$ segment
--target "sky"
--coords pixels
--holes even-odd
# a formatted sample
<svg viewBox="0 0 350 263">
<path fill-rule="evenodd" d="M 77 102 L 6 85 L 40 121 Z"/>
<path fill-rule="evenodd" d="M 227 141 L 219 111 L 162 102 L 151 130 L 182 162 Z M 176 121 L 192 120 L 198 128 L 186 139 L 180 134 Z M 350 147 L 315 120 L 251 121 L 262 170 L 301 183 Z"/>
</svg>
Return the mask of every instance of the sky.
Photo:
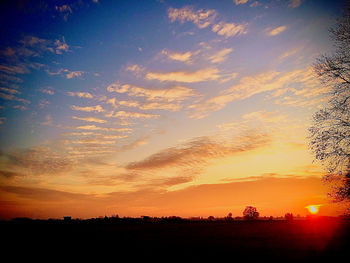
<svg viewBox="0 0 350 263">
<path fill-rule="evenodd" d="M 334 50 L 328 32 L 342 12 L 343 1 L 294 0 L 264 0 L 176 1 L 165 0 L 129 1 L 86 0 L 66 1 L 39 1 L 2 1 L 0 5 L 1 38 L 0 43 L 0 219 L 7 219 L 15 217 L 58 218 L 69 215 L 75 218 L 85 218 L 116 215 L 138 217 L 143 215 L 156 216 L 209 217 L 223 217 L 230 213 L 239 217 L 247 205 L 255 206 L 262 216 L 282 216 L 286 213 L 308 215 L 307 205 L 320 205 L 320 215 L 339 215 L 343 211 L 327 198 L 328 187 L 320 180 L 325 170 L 314 160 L 308 144 L 308 129 L 312 122 L 312 114 L 326 104 L 329 89 L 318 80 L 312 68 L 317 58 Z"/>
</svg>

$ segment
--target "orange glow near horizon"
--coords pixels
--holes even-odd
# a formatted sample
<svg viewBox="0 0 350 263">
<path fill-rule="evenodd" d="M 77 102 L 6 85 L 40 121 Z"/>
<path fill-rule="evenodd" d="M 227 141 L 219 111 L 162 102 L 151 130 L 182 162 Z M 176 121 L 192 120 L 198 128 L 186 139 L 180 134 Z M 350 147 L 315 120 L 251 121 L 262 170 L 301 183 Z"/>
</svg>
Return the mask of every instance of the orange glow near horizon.
<svg viewBox="0 0 350 263">
<path fill-rule="evenodd" d="M 321 179 L 325 172 L 321 162 L 314 162 L 315 156 L 310 148 L 309 129 L 313 124 L 312 116 L 326 105 L 332 86 L 323 84 L 314 70 L 317 54 L 332 54 L 334 50 L 328 29 L 334 26 L 334 18 L 343 13 L 339 0 L 336 5 L 330 1 L 242 1 L 112 1 L 69 1 L 60 7 L 55 1 L 45 1 L 45 13 L 40 4 L 30 6 L 30 13 L 25 10 L 29 4 L 19 7 L 16 0 L 0 7 L 6 33 L 0 43 L 0 220 L 21 217 L 38 219 L 70 217 L 83 219 L 103 216 L 138 217 L 146 215 L 152 217 L 178 216 L 183 217 L 223 218 L 230 214 L 241 217 L 246 206 L 253 205 L 262 217 L 280 217 L 288 213 L 302 217 L 307 215 L 338 216 L 346 209 L 328 201 L 327 196 L 333 185 L 323 183 Z"/>
<path fill-rule="evenodd" d="M 319 211 L 319 209 L 321 205 L 311 205 L 304 207 L 307 208 L 310 213 L 314 215 L 316 215 Z"/>
</svg>

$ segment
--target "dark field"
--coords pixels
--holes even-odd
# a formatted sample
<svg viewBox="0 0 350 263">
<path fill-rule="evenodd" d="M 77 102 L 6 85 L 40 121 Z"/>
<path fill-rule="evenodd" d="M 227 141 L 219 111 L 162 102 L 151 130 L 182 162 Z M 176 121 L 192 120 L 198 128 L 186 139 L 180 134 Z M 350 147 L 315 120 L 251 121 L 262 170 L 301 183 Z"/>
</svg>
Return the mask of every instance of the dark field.
<svg viewBox="0 0 350 263">
<path fill-rule="evenodd" d="M 337 219 L 309 219 L 311 220 L 279 221 L 233 221 L 229 222 L 221 221 L 214 222 L 202 221 L 195 222 L 182 220 L 172 221 L 149 222 L 141 220 L 90 220 L 78 221 L 74 220 L 66 222 L 61 220 L 49 221 L 25 220 L 0 222 L 1 238 L 6 243 L 2 247 L 5 254 L 10 253 L 12 259 L 25 255 L 28 259 L 43 256 L 43 252 L 51 255 L 48 262 L 59 259 L 69 261 L 74 257 L 79 259 L 94 257 L 102 258 L 107 256 L 126 263 L 133 258 L 167 261 L 176 260 L 186 261 L 190 258 L 195 262 L 206 259 L 218 260 L 223 257 L 232 262 L 238 261 L 283 262 L 290 261 L 315 262 L 326 259 L 332 262 L 348 260 L 350 225 L 350 221 Z M 125 256 L 130 260 L 121 260 Z"/>
</svg>

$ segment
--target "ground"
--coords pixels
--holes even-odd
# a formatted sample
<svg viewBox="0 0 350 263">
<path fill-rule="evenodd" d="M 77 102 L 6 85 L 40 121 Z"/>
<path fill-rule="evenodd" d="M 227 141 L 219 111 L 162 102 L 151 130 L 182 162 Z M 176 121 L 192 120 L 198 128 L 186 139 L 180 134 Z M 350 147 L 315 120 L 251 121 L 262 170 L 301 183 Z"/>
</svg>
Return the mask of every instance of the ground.
<svg viewBox="0 0 350 263">
<path fill-rule="evenodd" d="M 26 220 L 4 221 L 0 222 L 0 228 L 2 235 L 2 240 L 6 240 L 4 252 L 9 253 L 14 257 L 26 255 L 27 260 L 32 257 L 37 259 L 47 253 L 49 262 L 55 259 L 65 260 L 75 258 L 82 262 L 84 258 L 98 257 L 99 261 L 106 257 L 113 259 L 134 259 L 167 261 L 171 260 L 184 261 L 190 260 L 195 261 L 207 259 L 217 260 L 224 258 L 234 261 L 256 261 L 269 262 L 283 261 L 316 262 L 320 260 L 328 259 L 334 262 L 343 258 L 346 253 L 350 243 L 350 221 L 342 219 L 315 219 L 286 221 L 282 220 L 264 221 L 196 221 L 176 220 L 151 222 L 147 220 L 124 219 L 112 220 L 99 219 L 79 221 L 75 220 L 39 220 Z"/>
</svg>

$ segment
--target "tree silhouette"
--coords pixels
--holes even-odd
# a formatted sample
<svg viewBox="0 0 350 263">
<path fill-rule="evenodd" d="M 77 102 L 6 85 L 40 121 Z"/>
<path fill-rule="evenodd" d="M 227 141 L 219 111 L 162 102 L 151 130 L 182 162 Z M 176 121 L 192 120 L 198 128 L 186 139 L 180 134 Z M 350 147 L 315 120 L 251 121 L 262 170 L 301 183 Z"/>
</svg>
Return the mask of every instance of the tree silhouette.
<svg viewBox="0 0 350 263">
<path fill-rule="evenodd" d="M 285 215 L 285 219 L 288 221 L 293 221 L 294 217 L 292 213 L 286 213 Z"/>
<path fill-rule="evenodd" d="M 243 212 L 243 215 L 244 219 L 249 220 L 257 219 L 259 216 L 259 211 L 258 213 L 256 207 L 251 206 L 247 206 Z"/>
<path fill-rule="evenodd" d="M 330 29 L 331 37 L 334 43 L 335 51 L 332 55 L 324 55 L 318 59 L 313 68 L 321 81 L 325 86 L 330 88 L 330 92 L 327 106 L 315 113 L 313 117 L 313 125 L 309 128 L 310 140 L 310 147 L 314 154 L 315 159 L 321 161 L 328 171 L 323 180 L 332 184 L 332 189 L 329 194 L 335 202 L 346 201 L 350 201 L 350 4 L 348 3 L 342 17 L 338 19 L 336 25 Z"/>
</svg>

